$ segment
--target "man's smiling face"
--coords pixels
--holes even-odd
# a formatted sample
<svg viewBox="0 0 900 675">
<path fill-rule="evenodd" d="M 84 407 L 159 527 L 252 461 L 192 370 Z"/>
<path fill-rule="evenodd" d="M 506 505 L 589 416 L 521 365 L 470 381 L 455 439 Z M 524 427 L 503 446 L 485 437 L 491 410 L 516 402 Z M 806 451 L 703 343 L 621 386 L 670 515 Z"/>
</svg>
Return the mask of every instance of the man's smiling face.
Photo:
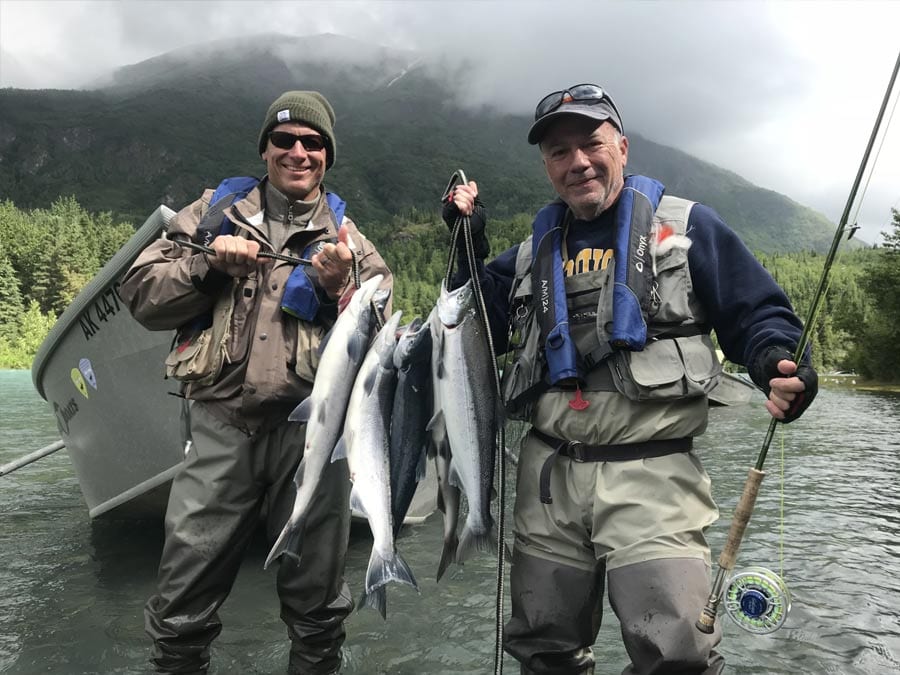
<svg viewBox="0 0 900 675">
<path fill-rule="evenodd" d="M 540 144 L 541 151 L 547 175 L 556 192 L 572 210 L 576 217 L 582 220 L 592 220 L 614 203 L 621 191 L 624 183 L 624 170 L 627 163 L 628 147 L 627 138 L 621 135 L 613 124 L 573 114 L 561 116 L 546 132 Z"/>
<path fill-rule="evenodd" d="M 326 149 L 316 150 L 306 150 L 299 141 L 288 150 L 274 146 L 270 138 L 262 157 L 266 162 L 269 181 L 282 193 L 294 200 L 309 200 L 316 197 L 326 169 Z M 296 135 L 313 135 L 322 137 L 318 131 L 301 123 L 289 122 L 277 125 L 271 131 L 276 132 L 285 132 Z"/>
</svg>

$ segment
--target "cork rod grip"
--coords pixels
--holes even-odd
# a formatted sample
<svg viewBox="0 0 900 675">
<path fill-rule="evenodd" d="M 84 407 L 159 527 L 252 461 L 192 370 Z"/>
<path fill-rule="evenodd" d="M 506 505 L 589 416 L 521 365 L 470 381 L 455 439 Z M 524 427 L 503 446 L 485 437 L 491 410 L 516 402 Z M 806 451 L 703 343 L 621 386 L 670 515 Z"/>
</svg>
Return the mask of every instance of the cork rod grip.
<svg viewBox="0 0 900 675">
<path fill-rule="evenodd" d="M 718 562 L 721 569 L 732 570 L 736 563 L 738 551 L 753 510 L 765 472 L 751 467 L 741 497 L 736 507 L 729 533 Z"/>
</svg>

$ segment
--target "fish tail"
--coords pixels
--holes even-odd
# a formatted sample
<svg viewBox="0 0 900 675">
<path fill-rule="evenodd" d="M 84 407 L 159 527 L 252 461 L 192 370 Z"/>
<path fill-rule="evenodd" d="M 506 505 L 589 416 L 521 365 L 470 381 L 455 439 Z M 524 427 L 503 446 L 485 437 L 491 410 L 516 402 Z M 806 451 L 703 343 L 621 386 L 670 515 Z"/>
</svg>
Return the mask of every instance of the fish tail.
<svg viewBox="0 0 900 675">
<path fill-rule="evenodd" d="M 410 585 L 418 591 L 418 587 L 410 567 L 400 555 L 395 553 L 389 557 L 384 557 L 373 547 L 366 575 L 365 588 L 370 592 L 383 586 L 389 582 L 394 581 Z"/>
<path fill-rule="evenodd" d="M 364 589 L 362 593 L 359 603 L 360 608 L 364 607 L 370 607 L 377 610 L 386 621 L 386 590 L 384 586 L 380 586 L 367 593 Z"/>
<path fill-rule="evenodd" d="M 301 561 L 299 552 L 302 542 L 302 521 L 293 525 L 289 522 L 283 527 L 282 531 L 269 553 L 264 564 L 264 569 L 267 569 L 272 562 L 284 555 L 294 558 L 297 562 Z"/>
<path fill-rule="evenodd" d="M 475 551 L 486 553 L 497 554 L 497 545 L 493 522 L 489 523 L 488 527 L 482 527 L 476 528 L 467 522 L 462 531 L 457 548 L 456 561 L 461 563 L 468 559 Z"/>
<path fill-rule="evenodd" d="M 396 490 L 392 485 L 391 490 L 391 495 L 397 495 L 395 502 L 392 506 L 391 518 L 393 538 L 396 540 L 403 525 L 405 517 L 409 507 L 410 500 L 406 500 L 404 495 L 399 494 L 399 490 Z M 406 502 L 405 506 L 403 502 Z"/>
<path fill-rule="evenodd" d="M 455 534 L 444 540 L 442 552 L 436 576 L 436 581 L 440 581 L 447 568 L 449 567 L 450 563 L 456 560 L 459 540 Z"/>
</svg>

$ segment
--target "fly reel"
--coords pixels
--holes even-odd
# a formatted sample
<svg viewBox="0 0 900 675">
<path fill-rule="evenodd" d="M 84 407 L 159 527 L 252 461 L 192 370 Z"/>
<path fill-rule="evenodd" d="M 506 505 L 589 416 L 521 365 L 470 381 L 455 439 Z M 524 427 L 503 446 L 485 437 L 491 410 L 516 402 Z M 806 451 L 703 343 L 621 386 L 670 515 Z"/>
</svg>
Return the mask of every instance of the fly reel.
<svg viewBox="0 0 900 675">
<path fill-rule="evenodd" d="M 752 567 L 731 577 L 724 592 L 724 604 L 727 615 L 741 628 L 755 634 L 766 634 L 776 631 L 784 624 L 791 607 L 791 595 L 785 583 L 775 572 L 763 567 Z"/>
</svg>

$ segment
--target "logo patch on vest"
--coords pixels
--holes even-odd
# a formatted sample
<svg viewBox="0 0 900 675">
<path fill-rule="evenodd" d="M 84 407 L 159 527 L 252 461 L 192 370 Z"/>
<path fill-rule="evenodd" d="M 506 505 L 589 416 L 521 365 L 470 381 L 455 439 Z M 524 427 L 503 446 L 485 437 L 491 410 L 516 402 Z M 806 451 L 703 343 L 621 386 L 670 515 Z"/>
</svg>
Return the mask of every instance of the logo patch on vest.
<svg viewBox="0 0 900 675">
<path fill-rule="evenodd" d="M 635 252 L 634 261 L 635 267 L 638 272 L 643 272 L 644 266 L 644 258 L 647 248 L 648 241 L 646 236 L 641 235 Z"/>
<path fill-rule="evenodd" d="M 549 282 L 545 279 L 541 279 L 541 285 L 540 300 L 541 304 L 542 314 L 546 314 L 550 309 Z"/>
</svg>

